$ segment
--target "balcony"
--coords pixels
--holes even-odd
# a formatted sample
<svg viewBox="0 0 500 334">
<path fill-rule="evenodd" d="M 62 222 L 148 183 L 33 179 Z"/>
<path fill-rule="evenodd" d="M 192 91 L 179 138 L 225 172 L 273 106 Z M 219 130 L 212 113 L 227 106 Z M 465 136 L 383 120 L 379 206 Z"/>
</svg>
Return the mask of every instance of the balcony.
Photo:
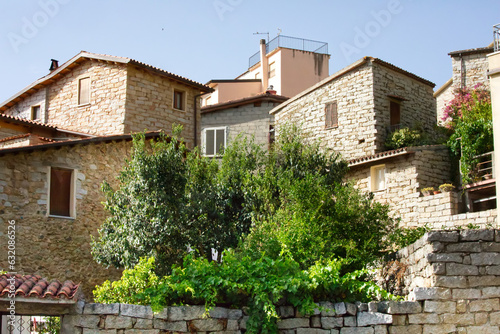
<svg viewBox="0 0 500 334">
<path fill-rule="evenodd" d="M 321 54 L 328 54 L 328 43 L 311 40 L 279 35 L 273 39 L 266 44 L 266 54 L 280 47 L 285 48 L 293 49 L 302 51 L 306 51 Z M 257 64 L 260 60 L 260 51 L 252 55 L 249 59 L 249 68 Z"/>
<path fill-rule="evenodd" d="M 478 161 L 471 175 L 473 182 L 464 186 L 467 204 L 467 211 L 472 212 L 482 211 L 490 209 L 496 208 L 496 183 L 494 171 L 494 152 L 487 152 L 489 153 L 482 154 L 475 157 Z"/>
</svg>

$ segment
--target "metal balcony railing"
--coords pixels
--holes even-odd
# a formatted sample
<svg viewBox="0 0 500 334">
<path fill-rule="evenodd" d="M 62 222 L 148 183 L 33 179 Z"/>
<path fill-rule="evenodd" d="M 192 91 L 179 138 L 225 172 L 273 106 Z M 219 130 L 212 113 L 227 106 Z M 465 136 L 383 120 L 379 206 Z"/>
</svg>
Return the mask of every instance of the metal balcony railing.
<svg viewBox="0 0 500 334">
<path fill-rule="evenodd" d="M 472 172 L 471 178 L 477 182 L 482 180 L 495 179 L 496 177 L 494 170 L 494 151 L 486 153 L 474 157 L 477 162 Z"/>
<path fill-rule="evenodd" d="M 500 51 L 500 24 L 497 24 L 493 26 L 494 30 L 493 32 L 494 46 L 494 50 L 495 52 Z"/>
<path fill-rule="evenodd" d="M 320 54 L 328 54 L 328 43 L 317 41 L 286 36 L 280 35 L 269 41 L 266 45 L 266 54 L 280 47 L 294 49 L 296 50 L 312 52 Z M 255 65 L 260 61 L 260 51 L 252 55 L 249 59 L 249 68 Z"/>
</svg>

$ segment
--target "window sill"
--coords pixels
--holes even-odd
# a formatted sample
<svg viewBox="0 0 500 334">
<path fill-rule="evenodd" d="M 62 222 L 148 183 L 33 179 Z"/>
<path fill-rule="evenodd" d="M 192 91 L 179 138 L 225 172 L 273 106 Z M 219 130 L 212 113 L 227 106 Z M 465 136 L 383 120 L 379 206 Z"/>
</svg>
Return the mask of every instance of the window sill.
<svg viewBox="0 0 500 334">
<path fill-rule="evenodd" d="M 325 130 L 337 129 L 339 126 L 337 125 L 329 127 L 325 127 Z"/>
<path fill-rule="evenodd" d="M 49 214 L 48 217 L 51 218 L 67 219 L 71 220 L 75 220 L 75 217 L 66 216 L 52 215 Z"/>
<path fill-rule="evenodd" d="M 76 106 L 78 107 L 84 107 L 92 105 L 90 104 L 92 103 L 88 103 L 84 104 L 80 104 Z"/>
<path fill-rule="evenodd" d="M 385 189 L 374 190 L 370 191 L 375 194 L 376 193 L 380 193 L 385 192 L 387 188 L 383 188 Z"/>
<path fill-rule="evenodd" d="M 173 110 L 176 111 L 187 111 L 184 109 L 178 109 L 174 107 L 173 106 Z"/>
</svg>

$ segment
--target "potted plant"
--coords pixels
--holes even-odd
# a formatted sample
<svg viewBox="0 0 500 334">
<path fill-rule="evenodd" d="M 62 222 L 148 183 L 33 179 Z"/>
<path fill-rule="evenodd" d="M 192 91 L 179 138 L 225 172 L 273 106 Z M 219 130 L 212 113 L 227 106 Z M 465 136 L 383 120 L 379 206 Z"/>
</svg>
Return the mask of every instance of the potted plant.
<svg viewBox="0 0 500 334">
<path fill-rule="evenodd" d="M 434 188 L 432 187 L 425 187 L 427 188 L 423 188 L 421 191 L 424 196 L 426 196 L 430 195 L 434 192 Z"/>
<path fill-rule="evenodd" d="M 450 192 L 454 190 L 456 188 L 452 185 L 454 184 L 449 183 L 445 183 L 439 186 L 439 190 L 442 192 Z"/>
</svg>

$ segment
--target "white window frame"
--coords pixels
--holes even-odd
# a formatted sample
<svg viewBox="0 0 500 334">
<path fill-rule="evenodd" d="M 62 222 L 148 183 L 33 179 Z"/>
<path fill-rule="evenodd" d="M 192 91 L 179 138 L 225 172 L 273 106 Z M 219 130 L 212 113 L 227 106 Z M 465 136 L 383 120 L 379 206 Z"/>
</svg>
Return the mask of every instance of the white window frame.
<svg viewBox="0 0 500 334">
<path fill-rule="evenodd" d="M 387 189 L 387 176 L 385 163 L 380 165 L 378 165 L 370 167 L 370 188 L 372 192 L 379 192 L 383 191 Z M 382 169 L 384 178 L 383 182 L 383 187 L 379 186 L 380 182 L 378 176 L 379 176 L 378 172 Z"/>
<path fill-rule="evenodd" d="M 49 166 L 47 172 L 48 178 L 47 203 L 47 216 L 53 218 L 76 219 L 76 175 L 78 171 L 77 169 L 60 166 Z M 50 215 L 50 202 L 51 196 L 50 192 L 51 186 L 51 172 L 52 168 L 65 169 L 72 171 L 70 185 L 70 189 L 69 210 L 70 215 L 68 216 Z"/>
<path fill-rule="evenodd" d="M 211 157 L 217 157 L 221 155 L 219 154 L 214 153 L 213 155 L 208 155 L 206 152 L 206 132 L 209 130 L 213 130 L 216 134 L 218 129 L 219 130 L 224 130 L 224 150 L 227 146 L 227 141 L 229 132 L 229 128 L 226 126 L 222 126 L 224 127 L 214 127 L 204 128 L 202 131 L 202 151 L 204 156 Z M 217 140 L 217 138 L 215 134 L 214 136 L 214 147 L 215 147 Z"/>
<path fill-rule="evenodd" d="M 276 74 L 276 63 L 275 61 L 269 64 L 268 73 L 268 78 L 273 78 Z"/>
<path fill-rule="evenodd" d="M 91 86 L 92 80 L 90 75 L 85 75 L 77 78 L 78 82 L 77 86 L 77 105 L 80 106 L 85 106 L 90 105 L 91 97 Z M 84 103 L 80 103 L 81 99 L 81 94 L 80 96 L 81 90 L 81 81 L 85 79 L 89 79 L 88 96 L 88 102 Z"/>
</svg>

